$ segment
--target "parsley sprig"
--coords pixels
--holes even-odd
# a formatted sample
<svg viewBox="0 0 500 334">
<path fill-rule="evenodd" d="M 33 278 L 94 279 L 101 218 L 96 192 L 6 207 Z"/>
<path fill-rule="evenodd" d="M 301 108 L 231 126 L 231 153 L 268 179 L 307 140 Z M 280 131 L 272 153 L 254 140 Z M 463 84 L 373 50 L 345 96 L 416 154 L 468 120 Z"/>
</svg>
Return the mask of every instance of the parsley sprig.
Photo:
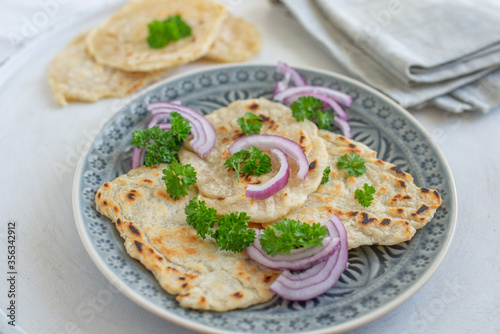
<svg viewBox="0 0 500 334">
<path fill-rule="evenodd" d="M 264 153 L 258 148 L 254 146 L 250 146 L 249 150 L 242 150 L 237 152 L 227 159 L 224 164 L 227 168 L 233 168 L 237 173 L 237 181 L 240 182 L 240 174 L 243 174 L 259 176 L 268 173 L 272 170 L 272 166 L 271 159 L 268 155 Z"/>
<path fill-rule="evenodd" d="M 358 188 L 355 192 L 355 199 L 364 207 L 369 207 L 374 199 L 373 195 L 376 191 L 374 187 L 369 185 L 366 182 L 363 186 L 363 190 L 359 189 Z"/>
<path fill-rule="evenodd" d="M 303 121 L 304 119 L 308 119 L 316 122 L 316 123 L 320 129 L 329 129 L 331 124 L 334 119 L 334 114 L 327 109 L 322 109 L 323 105 L 322 101 L 314 97 L 308 96 L 299 97 L 296 101 L 291 104 L 292 115 L 296 118 L 297 121 Z"/>
<path fill-rule="evenodd" d="M 322 179 L 320 184 L 322 185 L 327 183 L 329 180 L 329 175 L 331 171 L 331 167 L 329 166 L 328 166 L 324 169 Z"/>
<path fill-rule="evenodd" d="M 195 184 L 197 180 L 196 176 L 196 172 L 194 168 L 189 164 L 183 165 L 175 160 L 165 169 L 163 169 L 163 175 L 162 180 L 164 180 L 169 196 L 174 199 L 179 199 L 182 197 L 188 195 L 187 190 L 190 186 Z"/>
<path fill-rule="evenodd" d="M 262 121 L 263 121 L 262 117 L 250 112 L 246 112 L 243 117 L 237 118 L 237 122 L 240 126 L 243 134 L 247 134 L 250 135 L 255 134 L 259 134 L 262 126 Z"/>
<path fill-rule="evenodd" d="M 322 240 L 328 235 L 328 230 L 317 222 L 311 225 L 294 220 L 283 218 L 282 220 L 265 229 L 262 233 L 260 238 L 260 242 L 263 250 L 270 255 L 273 256 L 277 253 L 282 254 L 289 254 L 292 249 L 303 247 L 318 246 L 322 246 Z"/>
<path fill-rule="evenodd" d="M 173 112 L 170 114 L 171 122 L 171 129 L 168 131 L 163 130 L 157 126 L 143 130 L 137 130 L 132 133 L 131 145 L 140 148 L 146 149 L 147 151 L 145 155 L 145 165 L 148 167 L 156 166 L 162 163 L 170 163 L 173 161 L 178 161 L 177 152 L 182 145 L 183 140 L 185 140 L 191 128 L 188 121 L 183 118 L 178 112 Z"/>
<path fill-rule="evenodd" d="M 161 48 L 167 45 L 173 41 L 177 41 L 183 38 L 187 37 L 191 35 L 191 28 L 182 19 L 180 15 L 176 15 L 174 16 L 170 16 L 166 19 L 162 21 L 155 20 L 148 24 L 149 36 L 148 34 L 147 41 L 150 47 L 156 49 Z"/>
<path fill-rule="evenodd" d="M 248 222 L 250 218 L 245 212 L 234 212 L 228 215 L 223 215 L 218 219 L 216 209 L 206 207 L 206 202 L 198 200 L 198 195 L 190 200 L 189 204 L 185 207 L 186 219 L 187 223 L 192 226 L 204 240 L 207 236 L 211 236 L 222 250 L 226 250 L 238 253 L 244 250 L 244 248 L 253 244 L 255 237 L 255 231 L 252 229 L 248 229 Z"/>
<path fill-rule="evenodd" d="M 226 250 L 234 252 L 241 252 L 247 247 L 252 245 L 255 239 L 256 235 L 254 230 L 248 228 L 248 224 L 250 217 L 244 212 L 235 212 L 217 217 L 217 211 L 212 208 L 206 208 L 206 202 L 199 200 L 197 196 L 190 200 L 189 204 L 185 208 L 186 219 L 187 223 L 193 227 L 203 240 L 210 235 L 222 250 Z M 321 246 L 324 238 L 328 233 L 326 228 L 317 223 L 311 225 L 294 220 L 284 218 L 270 227 L 266 228 L 261 236 L 260 241 L 263 250 L 273 257 L 277 253 L 286 254 L 295 248 L 314 246 Z"/>
<path fill-rule="evenodd" d="M 366 173 L 365 162 L 366 162 L 362 157 L 357 154 L 352 153 L 348 153 L 340 157 L 337 162 L 337 168 L 341 169 L 342 168 L 348 171 L 348 175 L 358 177 Z"/>
</svg>

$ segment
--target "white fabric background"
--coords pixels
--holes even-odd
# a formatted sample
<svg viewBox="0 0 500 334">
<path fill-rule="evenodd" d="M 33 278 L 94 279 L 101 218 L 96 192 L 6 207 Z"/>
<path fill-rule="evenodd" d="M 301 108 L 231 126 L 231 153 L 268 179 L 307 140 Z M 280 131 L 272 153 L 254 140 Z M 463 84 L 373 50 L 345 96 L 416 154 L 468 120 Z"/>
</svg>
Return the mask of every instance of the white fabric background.
<svg viewBox="0 0 500 334">
<path fill-rule="evenodd" d="M 5 235 L 7 220 L 18 220 L 19 262 L 17 323 L 29 333 L 153 333 L 186 334 L 191 331 L 168 322 L 144 310 L 119 293 L 112 293 L 112 301 L 104 307 L 94 302 L 104 291 L 115 292 L 87 255 L 78 237 L 72 215 L 71 194 L 74 165 L 60 183 L 47 166 L 53 160 L 77 159 L 79 153 L 68 151 L 87 141 L 82 129 L 94 129 L 111 114 L 110 100 L 93 105 L 75 105 L 61 111 L 50 99 L 44 102 L 34 101 L 32 107 L 18 110 L 11 107 L 19 96 L 30 100 L 31 85 L 46 85 L 42 65 L 36 80 L 27 81 L 22 92 L 4 85 L 0 91 L 0 145 L 3 155 L 0 177 L 2 188 L 0 204 L 0 262 L 3 273 L 6 253 Z M 459 203 L 458 228 L 448 254 L 435 274 L 423 288 L 400 307 L 381 318 L 354 331 L 362 334 L 412 333 L 500 333 L 500 267 L 498 257 L 500 253 L 500 220 L 496 210 L 500 199 L 500 156 L 497 151 L 500 141 L 500 112 L 484 115 L 467 113 L 455 115 L 435 109 L 427 108 L 413 113 L 438 144 L 449 162 L 456 181 Z M 331 71 L 344 72 L 303 29 L 296 21 L 264 0 L 247 1 L 227 0 L 234 13 L 257 24 L 263 36 L 263 52 L 252 61 L 274 63 L 280 59 L 296 66 L 313 66 Z M 40 1 L 0 0 L 0 60 L 14 48 L 9 41 L 9 33 L 22 33 L 24 18 L 30 20 L 41 11 Z M 67 0 L 43 28 L 53 25 L 75 12 L 102 3 L 96 0 Z M 51 47 L 38 54 L 17 55 L 31 61 L 48 61 L 71 37 L 64 34 L 64 40 L 48 40 Z M 96 307 L 91 319 L 82 317 L 76 310 L 87 303 Z M 0 278 L 0 309 L 6 310 L 6 281 Z M 14 68 L 18 80 L 31 77 L 21 69 Z M 35 123 L 29 121 L 42 111 L 48 118 Z M 184 67 L 180 72 L 210 65 L 201 63 Z M 10 334 L 10 328 L 1 323 L 0 332 Z M 48 87 L 43 92 L 50 94 Z"/>
</svg>

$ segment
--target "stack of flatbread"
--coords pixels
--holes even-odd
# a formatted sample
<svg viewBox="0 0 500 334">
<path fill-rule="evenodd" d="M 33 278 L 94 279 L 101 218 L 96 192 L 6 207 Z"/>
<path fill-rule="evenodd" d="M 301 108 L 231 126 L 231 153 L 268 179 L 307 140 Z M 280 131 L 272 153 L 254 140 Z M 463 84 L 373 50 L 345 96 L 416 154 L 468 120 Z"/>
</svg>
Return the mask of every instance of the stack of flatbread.
<svg viewBox="0 0 500 334">
<path fill-rule="evenodd" d="M 260 52 L 261 44 L 260 36 L 254 25 L 228 13 L 225 5 L 211 0 L 132 0 L 116 13 L 96 28 L 80 34 L 63 49 L 53 60 L 48 71 L 49 82 L 52 88 L 56 101 L 63 106 L 72 101 L 94 102 L 105 97 L 123 97 L 148 83 L 156 81 L 177 66 L 195 61 L 201 58 L 224 62 L 237 62 L 247 60 Z M 191 28 L 191 36 L 169 44 L 161 49 L 151 49 L 147 43 L 148 31 L 148 24 L 155 20 L 163 20 L 172 15 L 179 15 Z"/>
<path fill-rule="evenodd" d="M 193 228 L 187 224 L 184 209 L 189 200 L 196 195 L 220 214 L 245 211 L 251 217 L 251 227 L 265 228 L 284 217 L 310 223 L 318 222 L 324 224 L 334 214 L 340 217 L 347 231 L 349 249 L 365 245 L 392 245 L 411 239 L 416 232 L 430 221 L 441 202 L 439 194 L 433 189 L 416 187 L 411 176 L 397 166 L 376 158 L 376 152 L 363 144 L 326 130 L 320 130 L 310 121 L 297 122 L 287 106 L 264 99 L 239 100 L 206 116 L 216 131 L 216 146 L 203 160 L 194 152 L 187 141 L 178 153 L 182 164 L 191 164 L 197 172 L 197 184 L 191 187 L 189 195 L 179 200 L 171 199 L 161 178 L 165 164 L 151 168 L 140 167 L 101 186 L 96 195 L 96 209 L 112 220 L 124 239 L 128 253 L 143 263 L 155 276 L 166 291 L 176 295 L 181 306 L 204 310 L 224 311 L 246 307 L 269 300 L 274 294 L 268 289 L 279 273 L 257 264 L 243 252 L 238 254 L 220 250 L 211 238 L 201 239 Z M 309 173 L 305 181 L 296 177 L 298 167 L 290 160 L 290 179 L 286 186 L 268 199 L 256 201 L 244 197 L 247 185 L 268 181 L 279 171 L 280 163 L 272 159 L 273 171 L 260 177 L 251 176 L 241 177 L 238 183 L 235 171 L 224 166 L 224 162 L 230 155 L 227 148 L 243 135 L 237 122 L 247 111 L 262 116 L 263 125 L 260 133 L 278 135 L 294 141 L 300 145 L 309 160 Z M 349 176 L 345 170 L 336 168 L 338 158 L 347 153 L 355 153 L 365 159 L 366 173 L 359 177 Z M 372 204 L 365 209 L 354 198 L 355 189 L 361 189 L 366 182 L 376 188 Z M 328 182 L 321 185 L 322 173 L 328 165 L 331 169 Z"/>
</svg>

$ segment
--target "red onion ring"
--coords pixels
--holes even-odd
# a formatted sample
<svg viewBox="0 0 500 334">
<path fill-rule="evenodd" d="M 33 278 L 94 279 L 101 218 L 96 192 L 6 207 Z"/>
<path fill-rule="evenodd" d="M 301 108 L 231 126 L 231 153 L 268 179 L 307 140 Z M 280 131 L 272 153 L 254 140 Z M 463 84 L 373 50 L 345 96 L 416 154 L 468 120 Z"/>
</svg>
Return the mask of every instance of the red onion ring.
<svg viewBox="0 0 500 334">
<path fill-rule="evenodd" d="M 340 237 L 339 250 L 327 260 L 320 263 L 299 274 L 293 274 L 289 271 L 284 271 L 272 285 L 270 289 L 284 299 L 298 301 L 308 300 L 316 297 L 322 294 L 331 288 L 336 283 L 347 266 L 348 254 L 347 234 L 344 226 L 338 217 L 334 214 L 325 225 L 329 231 L 331 237 Z"/>
<path fill-rule="evenodd" d="M 271 148 L 271 153 L 275 155 L 279 159 L 280 165 L 280 169 L 278 173 L 272 178 L 266 182 L 262 184 L 250 184 L 246 189 L 245 193 L 246 197 L 254 200 L 263 200 L 269 198 L 282 189 L 287 185 L 290 174 L 289 166 L 287 158 L 285 154 L 280 150 L 275 148 Z"/>
<path fill-rule="evenodd" d="M 306 178 L 309 170 L 309 163 L 307 158 L 301 147 L 295 142 L 289 139 L 275 135 L 257 134 L 259 135 L 251 135 L 240 138 L 227 148 L 231 154 L 231 155 L 239 151 L 247 149 L 252 145 L 264 150 L 269 150 L 273 148 L 276 148 L 282 151 L 290 157 L 295 160 L 299 167 L 299 171 L 297 173 L 297 177 L 304 179 Z"/>
<path fill-rule="evenodd" d="M 246 248 L 247 255 L 258 263 L 269 268 L 279 270 L 302 270 L 324 261 L 336 252 L 339 246 L 339 238 L 332 238 L 330 237 L 323 239 L 323 246 L 319 247 L 308 247 L 303 251 L 287 254 L 279 254 L 272 256 L 268 255 L 262 248 L 260 242 L 260 235 L 256 237 L 253 245 Z"/>
<path fill-rule="evenodd" d="M 291 79 L 295 86 L 303 86 L 307 84 L 305 78 L 295 69 L 291 67 L 287 64 L 283 62 L 279 61 L 277 65 L 276 71 L 279 73 L 284 75 L 289 74 Z"/>
<path fill-rule="evenodd" d="M 349 108 L 352 104 L 352 97 L 342 92 L 325 87 L 319 86 L 305 85 L 301 86 L 290 87 L 274 95 L 275 100 L 283 102 L 287 98 L 297 94 L 306 93 L 306 94 L 317 93 L 325 95 L 333 99 L 337 102 Z"/>
<path fill-rule="evenodd" d="M 134 147 L 133 148 L 132 155 L 130 165 L 131 169 L 134 169 L 139 167 L 144 163 L 145 149 Z"/>
<path fill-rule="evenodd" d="M 147 109 L 153 113 L 153 115 L 160 113 L 169 113 L 173 111 L 179 112 L 181 115 L 189 121 L 192 127 L 192 131 L 194 137 L 190 143 L 194 151 L 202 158 L 206 156 L 214 147 L 216 140 L 215 130 L 210 123 L 204 116 L 192 109 L 184 106 L 165 102 L 156 102 L 148 104 Z M 194 132 L 199 132 L 197 137 Z"/>
<path fill-rule="evenodd" d="M 351 138 L 352 134 L 351 133 L 351 129 L 349 125 L 345 120 L 339 119 L 335 119 L 333 123 L 336 126 L 340 129 L 343 135 L 348 138 Z"/>
</svg>

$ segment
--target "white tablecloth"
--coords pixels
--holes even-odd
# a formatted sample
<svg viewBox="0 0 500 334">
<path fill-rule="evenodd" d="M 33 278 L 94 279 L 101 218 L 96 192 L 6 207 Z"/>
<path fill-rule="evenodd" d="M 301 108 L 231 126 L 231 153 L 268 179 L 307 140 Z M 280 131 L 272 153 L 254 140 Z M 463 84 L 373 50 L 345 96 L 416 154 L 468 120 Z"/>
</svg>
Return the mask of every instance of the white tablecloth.
<svg viewBox="0 0 500 334">
<path fill-rule="evenodd" d="M 62 110 L 53 102 L 45 75 L 47 63 L 77 32 L 74 27 L 57 34 L 57 40 L 48 36 L 34 48 L 27 48 L 13 59 L 6 58 L 21 35 L 28 44 L 38 34 L 76 12 L 100 4 L 99 0 L 49 0 L 35 1 L 3 0 L 0 6 L 0 61 L 6 61 L 13 79 L 0 86 L 0 143 L 2 158 L 0 214 L 0 254 L 3 272 L 6 277 L 7 221 L 17 221 L 17 306 L 16 323 L 29 333 L 158 333 L 179 334 L 192 332 L 162 319 L 144 310 L 116 291 L 92 262 L 79 239 L 73 219 L 71 203 L 72 180 L 77 160 L 90 132 L 98 128 L 102 121 L 112 115 L 112 99 L 93 105 L 79 104 Z M 458 228 L 448 254 L 435 274 L 423 288 L 400 307 L 379 319 L 354 331 L 360 333 L 500 333 L 500 241 L 500 220 L 495 210 L 499 207 L 500 171 L 500 113 L 454 115 L 438 110 L 427 109 L 412 112 L 437 142 L 450 164 L 456 183 L 459 202 Z M 295 66 L 312 66 L 342 73 L 342 69 L 315 43 L 293 18 L 272 7 L 269 1 L 226 0 L 236 15 L 244 17 L 258 26 L 263 38 L 263 52 L 252 61 L 273 63 L 282 59 Z M 0 307 L 5 312 L 8 303 L 6 278 L 0 280 Z M 5 318 L 0 317 L 0 332 L 10 333 L 10 327 L 5 325 Z M 185 66 L 177 73 L 209 65 L 203 63 Z M 56 174 L 53 167 L 54 160 L 68 167 Z M 79 29 L 84 30 L 92 25 L 84 20 Z M 99 298 L 104 294 L 113 296 L 110 300 Z"/>
</svg>

